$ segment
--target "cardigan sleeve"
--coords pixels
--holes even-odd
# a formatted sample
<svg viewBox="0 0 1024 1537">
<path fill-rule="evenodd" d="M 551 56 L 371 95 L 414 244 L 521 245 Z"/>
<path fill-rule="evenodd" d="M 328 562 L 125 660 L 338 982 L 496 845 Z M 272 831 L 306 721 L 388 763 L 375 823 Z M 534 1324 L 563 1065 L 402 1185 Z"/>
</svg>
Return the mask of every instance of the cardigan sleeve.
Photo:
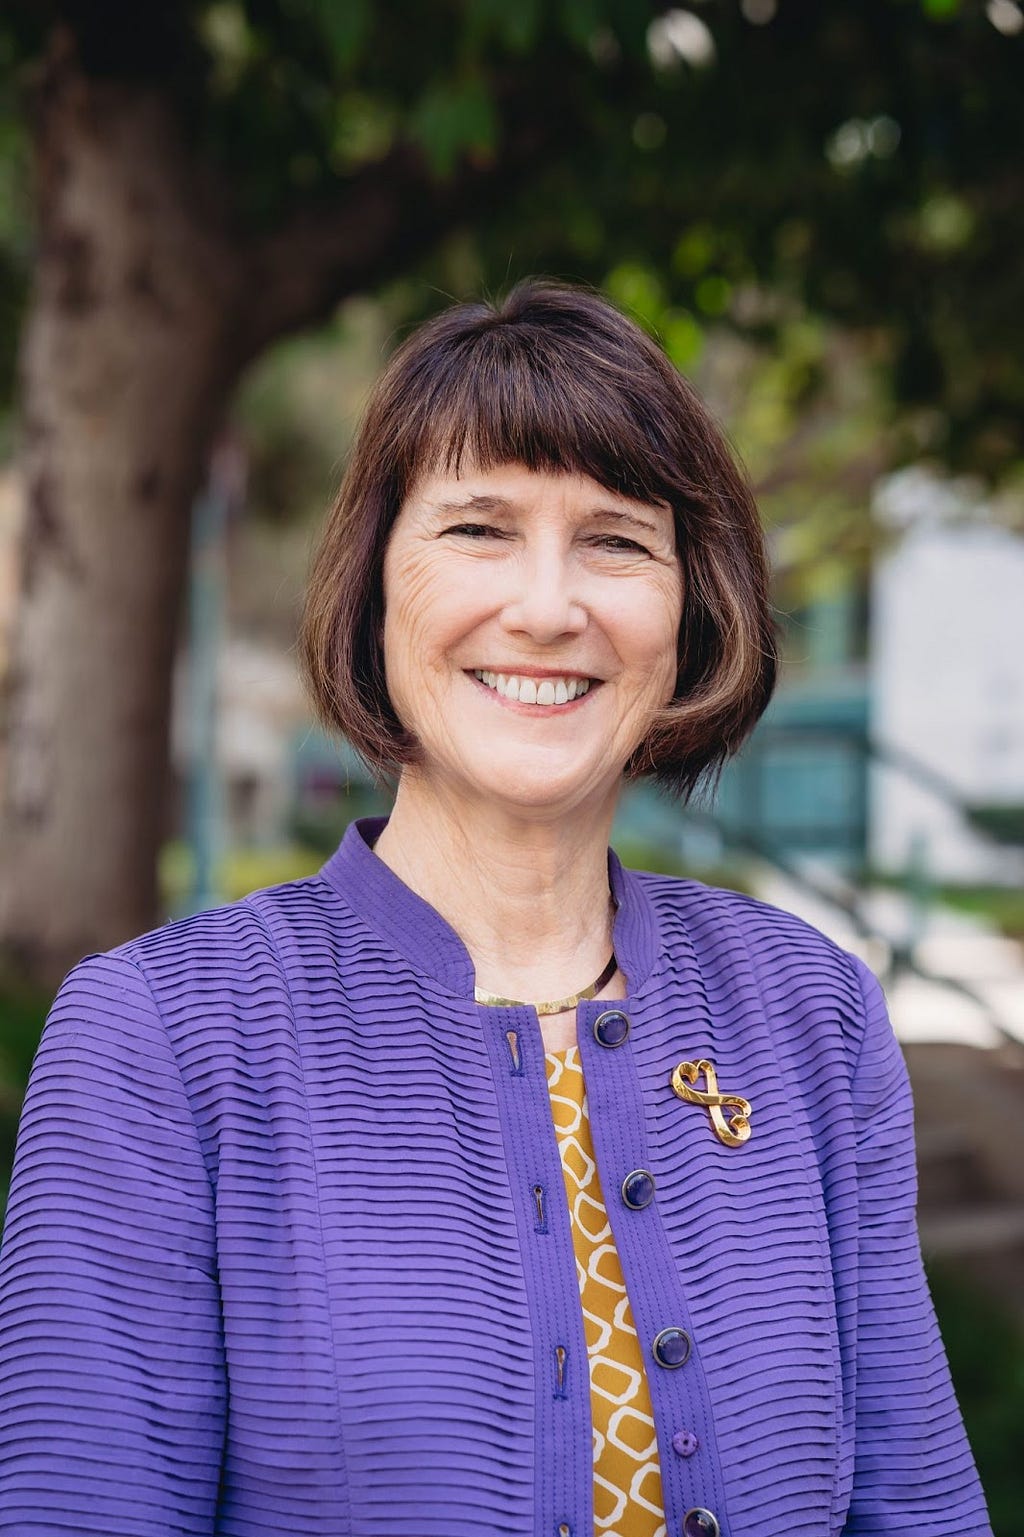
<svg viewBox="0 0 1024 1537">
<path fill-rule="evenodd" d="M 28 1537 L 95 1534 L 104 1537 L 198 1537 L 214 1531 L 226 1396 L 211 1187 L 178 1065 L 148 988 L 134 963 L 116 954 L 89 957 L 69 974 L 53 1005 L 34 1060 L 20 1123 L 0 1264 L 0 1529 Z"/>
<path fill-rule="evenodd" d="M 855 1071 L 853 1089 L 858 1136 L 859 1218 L 858 1326 L 854 1479 L 845 1537 L 935 1537 L 940 1532 L 956 1532 L 959 1537 L 992 1537 L 985 1503 L 962 1422 L 923 1269 L 916 1223 L 917 1186 L 911 1093 L 905 1064 L 890 1024 L 881 987 L 868 968 L 854 958 L 865 1009 L 865 1031 Z"/>
</svg>

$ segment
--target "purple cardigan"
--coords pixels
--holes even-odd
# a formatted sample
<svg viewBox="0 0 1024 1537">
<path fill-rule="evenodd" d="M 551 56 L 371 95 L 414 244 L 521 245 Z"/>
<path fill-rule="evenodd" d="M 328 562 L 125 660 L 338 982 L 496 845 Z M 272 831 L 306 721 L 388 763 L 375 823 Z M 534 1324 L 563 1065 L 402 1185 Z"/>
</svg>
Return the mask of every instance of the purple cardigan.
<svg viewBox="0 0 1024 1537">
<path fill-rule="evenodd" d="M 163 928 L 75 967 L 58 994 L 33 1066 L 20 1132 L 0 1270 L 0 1532 L 84 1537 L 591 1537 L 592 1461 L 587 1362 L 576 1271 L 537 1019 L 532 1010 L 477 1007 L 470 958 L 454 931 L 373 854 L 377 822 L 354 825 L 320 874 Z M 915 1224 L 910 1092 L 878 984 L 864 966 L 796 917 L 726 890 L 623 870 L 611 855 L 616 951 L 631 988 L 622 1005 L 580 1005 L 580 1047 L 601 1181 L 648 1369 L 661 1457 L 667 1532 L 746 1537 L 991 1533 L 922 1274 Z M 752 1137 L 741 1147 L 722 1143 L 705 1108 L 677 1098 L 669 1079 L 680 1059 L 711 1059 L 721 1088 L 752 1101 Z M 626 1175 L 653 1173 L 655 1200 L 635 1210 L 621 1196 Z M 676 1332 L 660 1364 L 655 1339 L 665 1328 Z"/>
</svg>

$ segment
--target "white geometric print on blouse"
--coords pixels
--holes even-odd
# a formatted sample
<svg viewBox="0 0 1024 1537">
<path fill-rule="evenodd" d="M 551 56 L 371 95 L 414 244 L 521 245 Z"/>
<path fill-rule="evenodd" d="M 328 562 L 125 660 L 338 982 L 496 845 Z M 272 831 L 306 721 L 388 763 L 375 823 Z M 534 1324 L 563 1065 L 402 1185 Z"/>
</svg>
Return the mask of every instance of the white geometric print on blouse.
<svg viewBox="0 0 1024 1537">
<path fill-rule="evenodd" d="M 639 1343 L 598 1177 L 590 1133 L 584 1081 L 577 1046 L 562 1052 L 546 1054 L 548 1085 L 569 1209 L 590 1369 L 594 1459 L 594 1529 L 603 1537 L 666 1537 L 660 1471 L 651 1402 Z"/>
</svg>

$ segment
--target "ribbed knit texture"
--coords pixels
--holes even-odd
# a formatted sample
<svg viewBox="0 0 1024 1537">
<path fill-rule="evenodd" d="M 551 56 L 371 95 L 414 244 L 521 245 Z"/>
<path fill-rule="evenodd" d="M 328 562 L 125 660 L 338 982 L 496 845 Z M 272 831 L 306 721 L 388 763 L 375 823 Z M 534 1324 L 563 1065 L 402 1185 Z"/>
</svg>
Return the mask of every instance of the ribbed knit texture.
<svg viewBox="0 0 1024 1537">
<path fill-rule="evenodd" d="M 21 1126 L 0 1266 L 0 1531 L 23 1537 L 590 1537 L 591 1418 L 575 1262 L 565 1203 L 538 1225 L 533 1189 L 561 1187 L 539 1026 L 532 1011 L 477 1008 L 466 950 L 441 918 L 395 879 L 354 828 L 322 874 L 152 933 L 74 969 L 57 998 L 35 1060 Z M 714 1510 L 724 1537 L 982 1536 L 990 1532 L 924 1283 L 916 1237 L 910 1095 L 879 987 L 864 967 L 796 918 L 728 891 L 622 872 L 612 859 L 617 955 L 630 983 L 628 1042 L 610 1050 L 593 1037 L 599 1001 L 579 1008 L 580 1049 L 601 1186 L 611 1194 L 633 1167 L 654 1172 L 658 1198 L 641 1212 L 609 1198 L 609 1215 L 647 1365 L 662 1463 L 667 1530 L 676 1535 L 691 1505 Z M 722 1146 L 702 1108 L 680 1102 L 668 1083 L 676 1062 L 708 1056 L 723 1087 L 753 1101 L 753 1137 L 742 1149 Z M 649 1342 L 668 1324 L 692 1333 L 691 1360 L 673 1371 L 654 1363 Z M 671 1438 L 684 1425 L 700 1438 L 696 1456 L 677 1457 Z M 561 1391 L 554 1376 L 554 1346 L 567 1352 Z"/>
</svg>

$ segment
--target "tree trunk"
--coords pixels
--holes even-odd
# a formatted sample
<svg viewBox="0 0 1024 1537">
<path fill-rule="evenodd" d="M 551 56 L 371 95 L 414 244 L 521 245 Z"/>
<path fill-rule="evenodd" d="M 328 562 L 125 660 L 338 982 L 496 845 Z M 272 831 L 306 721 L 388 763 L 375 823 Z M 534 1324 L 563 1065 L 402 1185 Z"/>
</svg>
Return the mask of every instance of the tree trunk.
<svg viewBox="0 0 1024 1537">
<path fill-rule="evenodd" d="M 232 269 L 227 246 L 196 195 L 171 115 L 157 96 L 108 81 L 86 80 L 58 48 L 38 96 L 36 130 L 39 249 L 21 359 L 23 517 L 0 792 L 0 954 L 39 980 L 52 981 L 84 954 L 135 934 L 156 921 L 155 867 L 164 820 L 172 660 L 186 564 L 190 509 L 237 365 L 228 326 Z"/>
</svg>

